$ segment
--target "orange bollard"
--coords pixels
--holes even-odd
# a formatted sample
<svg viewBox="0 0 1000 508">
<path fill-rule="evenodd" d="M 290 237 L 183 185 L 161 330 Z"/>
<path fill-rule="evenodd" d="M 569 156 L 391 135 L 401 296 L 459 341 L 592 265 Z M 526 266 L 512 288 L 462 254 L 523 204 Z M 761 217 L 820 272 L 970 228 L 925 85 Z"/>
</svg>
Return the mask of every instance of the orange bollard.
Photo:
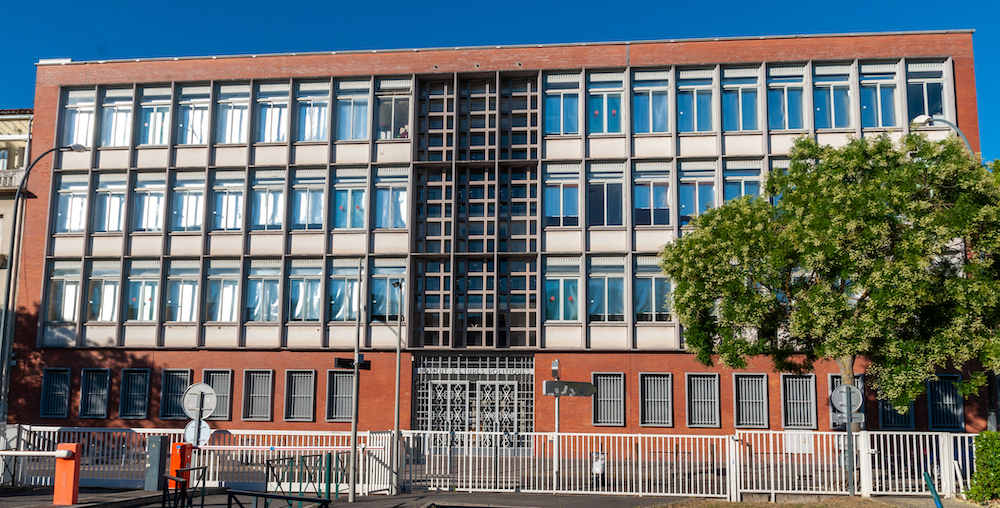
<svg viewBox="0 0 1000 508">
<path fill-rule="evenodd" d="M 81 461 L 82 443 L 59 443 L 56 450 L 68 450 L 73 454 L 67 458 L 56 458 L 55 468 L 53 505 L 71 505 L 78 504 L 79 494 L 80 465 Z"/>
<path fill-rule="evenodd" d="M 190 481 L 190 471 L 179 472 L 178 470 L 190 467 L 193 446 L 188 443 L 173 443 L 171 449 L 169 475 L 182 478 L 186 480 Z M 169 479 L 169 488 L 177 488 L 176 482 Z"/>
</svg>

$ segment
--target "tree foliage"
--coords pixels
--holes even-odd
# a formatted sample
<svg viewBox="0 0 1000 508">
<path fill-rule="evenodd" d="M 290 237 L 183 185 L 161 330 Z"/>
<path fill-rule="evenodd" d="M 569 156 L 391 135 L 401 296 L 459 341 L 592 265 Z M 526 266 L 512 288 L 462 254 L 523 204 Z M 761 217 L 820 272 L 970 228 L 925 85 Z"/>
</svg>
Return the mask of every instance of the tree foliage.
<svg viewBox="0 0 1000 508">
<path fill-rule="evenodd" d="M 934 143 L 919 135 L 909 135 L 896 144 L 886 136 L 853 140 L 838 149 L 801 137 L 791 150 L 789 168 L 770 172 L 765 188 L 772 200 L 746 196 L 695 217 L 677 241 L 664 247 L 660 266 L 674 280 L 673 307 L 685 329 L 685 344 L 707 365 L 717 359 L 732 367 L 743 368 L 749 356 L 769 355 L 778 370 L 807 371 L 817 359 L 830 358 L 837 360 L 845 383 L 853 382 L 853 360 L 860 354 L 872 359 L 867 374 L 882 397 L 903 405 L 917 396 L 940 367 L 961 366 L 974 360 L 1000 372 L 1000 343 L 996 334 L 1000 301 L 1000 184 L 995 175 L 970 158 L 957 137 Z M 965 389 L 983 381 L 979 375 Z"/>
</svg>

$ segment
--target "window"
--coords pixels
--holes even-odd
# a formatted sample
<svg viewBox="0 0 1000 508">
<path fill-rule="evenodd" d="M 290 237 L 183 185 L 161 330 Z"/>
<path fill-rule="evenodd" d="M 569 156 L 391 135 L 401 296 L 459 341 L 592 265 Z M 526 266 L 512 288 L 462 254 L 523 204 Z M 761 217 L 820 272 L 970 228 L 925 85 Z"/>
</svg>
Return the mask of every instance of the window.
<svg viewBox="0 0 1000 508">
<path fill-rule="evenodd" d="M 8 168 L 9 154 L 9 150 L 5 148 L 0 150 L 0 170 L 15 169 L 13 168 Z"/>
<path fill-rule="evenodd" d="M 366 207 L 365 188 L 346 188 L 338 185 L 334 192 L 334 228 L 363 228 L 365 224 L 365 211 Z M 380 198 L 391 199 L 391 188 L 389 196 L 380 195 Z"/>
<path fill-rule="evenodd" d="M 252 184 L 251 225 L 252 230 L 280 230 L 282 226 L 282 220 L 285 214 L 284 195 L 285 172 L 278 170 L 261 170 L 255 172 Z"/>
<path fill-rule="evenodd" d="M 218 89 L 215 120 L 216 124 L 216 143 L 225 144 L 241 144 L 247 142 L 248 118 L 249 114 L 250 84 L 233 84 L 231 85 L 221 85 Z"/>
<path fill-rule="evenodd" d="M 244 378 L 243 420 L 249 420 L 266 421 L 271 419 L 272 370 L 245 370 Z"/>
<path fill-rule="evenodd" d="M 292 204 L 291 229 L 322 229 L 324 209 L 326 182 L 326 170 L 318 170 L 308 169 L 306 170 L 297 170 L 292 185 Z"/>
<path fill-rule="evenodd" d="M 203 382 L 212 387 L 216 394 L 216 407 L 212 414 L 208 419 L 213 420 L 230 420 L 232 381 L 232 370 L 226 370 L 207 370 L 203 371 Z"/>
<path fill-rule="evenodd" d="M 285 412 L 284 419 L 288 421 L 313 421 L 314 413 L 315 370 L 290 370 L 286 372 L 285 389 Z"/>
<path fill-rule="evenodd" d="M 717 374 L 686 374 L 687 421 L 688 427 L 718 427 L 720 423 L 719 390 L 719 378 Z"/>
<path fill-rule="evenodd" d="M 161 263 L 157 260 L 136 260 L 131 262 L 128 281 L 128 295 L 126 319 L 130 321 L 157 321 L 158 296 L 160 268 Z"/>
<path fill-rule="evenodd" d="M 786 428 L 799 428 L 816 429 L 816 397 L 815 374 L 801 375 L 781 374 L 782 388 L 782 425 Z"/>
<path fill-rule="evenodd" d="M 87 321 L 98 322 L 113 322 L 117 320 L 119 282 L 121 266 L 119 261 L 92 261 L 88 287 Z"/>
<path fill-rule="evenodd" d="M 70 379 L 70 369 L 66 368 L 44 368 L 41 391 L 41 402 L 40 417 L 45 418 L 64 418 L 68 417 L 69 401 Z"/>
<path fill-rule="evenodd" d="M 669 131 L 669 81 L 670 71 L 635 71 L 633 81 L 633 128 L 635 133 L 663 133 Z"/>
<path fill-rule="evenodd" d="M 210 86 L 182 86 L 180 90 L 178 104 L 177 145 L 208 144 L 208 131 L 210 92 Z"/>
<path fill-rule="evenodd" d="M 914 430 L 914 408 L 912 400 L 909 404 L 908 410 L 904 413 L 899 413 L 890 401 L 878 400 L 879 422 L 880 430 L 891 430 L 895 429 L 904 430 Z"/>
<path fill-rule="evenodd" d="M 100 146 L 111 147 L 126 146 L 130 145 L 133 105 L 133 94 L 132 89 L 108 89 L 103 92 L 101 124 Z"/>
<path fill-rule="evenodd" d="M 761 161 L 755 160 L 729 160 L 724 162 L 724 198 L 726 202 L 743 196 L 759 196 L 761 184 Z"/>
<path fill-rule="evenodd" d="M 327 420 L 332 421 L 351 421 L 353 412 L 353 372 L 347 371 L 339 371 L 329 370 L 328 375 L 327 402 Z"/>
<path fill-rule="evenodd" d="M 359 276 L 364 276 L 359 267 L 360 260 L 352 259 L 333 259 L 331 265 L 329 288 L 330 314 L 328 318 L 332 321 L 353 321 L 357 319 L 360 302 L 360 291 Z"/>
<path fill-rule="evenodd" d="M 678 192 L 679 204 L 679 221 L 682 226 L 687 225 L 693 215 L 704 213 L 715 205 L 715 163 L 707 161 L 682 162 Z"/>
<path fill-rule="evenodd" d="M 123 173 L 103 173 L 98 175 L 97 187 L 95 191 L 95 199 L 92 224 L 95 232 L 101 233 L 122 231 L 125 212 L 125 197 L 127 186 L 127 176 Z"/>
<path fill-rule="evenodd" d="M 406 228 L 407 212 L 408 208 L 407 199 L 407 190 L 405 186 L 380 186 L 376 188 L 376 228 Z"/>
<path fill-rule="evenodd" d="M 410 128 L 409 124 L 411 83 L 410 79 L 381 79 L 378 84 L 378 119 L 379 139 L 404 139 L 410 137 Z"/>
<path fill-rule="evenodd" d="M 330 82 L 304 82 L 297 85 L 296 104 L 297 102 L 298 125 L 296 141 L 326 141 L 328 136 L 328 115 L 330 99 Z"/>
<path fill-rule="evenodd" d="M 634 306 L 636 322 L 671 322 L 671 314 L 669 302 L 671 287 L 670 281 L 663 275 L 658 263 L 660 258 L 654 256 L 637 256 L 634 277 Z"/>
<path fill-rule="evenodd" d="M 625 315 L 625 296 L 624 259 L 612 257 L 596 257 L 591 259 L 588 274 L 588 316 L 590 322 L 623 322 Z"/>
<path fill-rule="evenodd" d="M 712 107 L 713 98 L 714 70 L 710 69 L 679 70 L 677 95 L 678 109 L 678 132 L 702 132 L 714 130 Z"/>
<path fill-rule="evenodd" d="M 664 226 L 670 224 L 670 194 L 669 190 L 670 174 L 670 164 L 665 162 L 636 162 L 633 174 L 634 182 L 634 220 L 636 226 Z"/>
<path fill-rule="evenodd" d="M 944 73 L 944 64 L 940 62 L 907 62 L 907 107 L 908 121 L 922 114 L 928 115 L 934 118 L 945 118 L 944 107 L 944 90 L 945 86 Z"/>
<path fill-rule="evenodd" d="M 854 385 L 861 391 L 862 397 L 862 405 L 860 412 L 865 413 L 865 409 L 864 402 L 866 395 L 864 376 L 863 374 L 855 374 Z M 841 374 L 829 374 L 829 379 L 830 395 L 832 396 L 833 391 L 842 384 L 841 378 Z M 833 422 L 833 415 L 840 413 L 837 409 L 833 407 L 831 399 L 830 411 L 831 415 L 831 429 L 845 429 L 845 423 Z M 867 422 L 862 422 L 861 425 L 863 431 L 866 427 Z"/>
<path fill-rule="evenodd" d="M 289 321 L 320 321 L 323 301 L 321 288 L 322 282 L 322 260 L 292 259 L 288 277 L 289 291 Z"/>
<path fill-rule="evenodd" d="M 122 372 L 120 398 L 119 417 L 122 419 L 143 419 L 147 418 L 147 413 L 149 393 L 149 377 L 150 373 L 148 369 L 123 369 Z"/>
<path fill-rule="evenodd" d="M 247 279 L 246 300 L 246 320 L 260 322 L 278 321 L 279 317 L 279 311 L 281 276 L 281 260 L 271 260 L 255 259 L 250 261 L 250 266 Z"/>
<path fill-rule="evenodd" d="M 78 144 L 88 147 L 92 146 L 92 132 L 96 105 L 95 90 L 68 90 L 64 98 L 63 137 L 63 146 Z"/>
<path fill-rule="evenodd" d="M 546 76 L 545 95 L 545 135 L 563 135 L 579 133 L 579 96 L 580 78 L 578 74 L 551 74 Z"/>
<path fill-rule="evenodd" d="M 371 321 L 397 321 L 404 304 L 400 300 L 400 290 L 392 285 L 397 282 L 401 284 L 405 283 L 406 261 L 393 259 L 375 259 L 372 273 L 371 290 L 372 294 Z"/>
<path fill-rule="evenodd" d="M 588 176 L 588 194 L 587 198 L 588 214 L 588 226 L 623 226 L 624 205 L 623 188 L 622 180 L 624 168 L 617 164 L 592 164 Z"/>
<path fill-rule="evenodd" d="M 545 173 L 545 189 L 544 194 L 545 226 L 579 226 L 579 190 L 580 168 L 576 165 L 551 164 L 546 166 Z"/>
<path fill-rule="evenodd" d="M 141 89 L 140 95 L 141 99 L 140 106 L 141 121 L 138 144 L 143 145 L 160 146 L 168 144 L 170 120 L 171 89 L 167 87 L 156 88 L 152 87 L 146 87 Z"/>
<path fill-rule="evenodd" d="M 623 113 L 621 105 L 623 73 L 590 73 L 588 87 L 588 132 L 592 134 L 613 133 L 620 133 Z"/>
<path fill-rule="evenodd" d="M 576 258 L 546 258 L 545 263 L 545 321 L 579 321 L 579 304 L 578 293 L 580 266 L 580 260 Z"/>
<path fill-rule="evenodd" d="M 79 233 L 84 231 L 88 186 L 88 175 L 76 174 L 64 174 L 59 177 L 59 186 L 57 192 L 57 205 L 55 233 Z"/>
<path fill-rule="evenodd" d="M 241 275 L 239 260 L 226 260 L 214 259 L 209 261 L 205 310 L 206 314 L 205 319 L 211 322 L 235 322 L 239 318 L 237 313 L 239 296 L 238 288 Z"/>
<path fill-rule="evenodd" d="M 646 426 L 672 426 L 672 381 L 671 374 L 661 373 L 639 373 L 640 385 L 641 417 L 640 424 Z"/>
<path fill-rule="evenodd" d="M 370 81 L 343 81 L 338 83 L 337 90 L 337 140 L 368 140 L 368 112 Z"/>
<path fill-rule="evenodd" d="M 243 221 L 242 217 L 243 209 L 244 173 L 240 171 L 217 171 L 213 186 L 213 228 L 217 230 L 241 230 Z"/>
<path fill-rule="evenodd" d="M 165 369 L 162 373 L 162 379 L 160 409 L 160 417 L 166 419 L 186 419 L 187 417 L 184 411 L 183 404 L 183 395 L 188 386 L 191 384 L 191 371 L 178 369 Z"/>
<path fill-rule="evenodd" d="M 852 124 L 850 109 L 851 103 L 849 77 L 850 65 L 836 65 L 822 66 L 814 66 L 814 103 L 815 111 L 814 120 L 816 129 L 842 128 L 850 128 Z"/>
<path fill-rule="evenodd" d="M 965 427 L 963 400 L 959 388 L 961 375 L 943 374 L 938 376 L 937 381 L 927 381 L 929 420 L 929 429 L 933 431 L 955 430 L 964 431 Z"/>
<path fill-rule="evenodd" d="M 194 322 L 198 319 L 196 313 L 199 288 L 199 260 L 171 260 L 168 266 L 166 305 L 166 321 L 175 322 Z"/>
<path fill-rule="evenodd" d="M 52 261 L 49 277 L 48 308 L 48 322 L 59 322 L 66 323 L 75 322 L 77 318 L 77 309 L 80 285 L 81 265 L 79 261 Z"/>
<path fill-rule="evenodd" d="M 768 393 L 767 374 L 734 374 L 734 418 L 736 427 L 761 428 L 768 428 Z"/>
<path fill-rule="evenodd" d="M 106 369 L 86 369 L 82 369 L 79 414 L 80 418 L 91 418 L 102 419 L 108 417 L 108 396 L 109 390 L 110 370 Z"/>
<path fill-rule="evenodd" d="M 163 217 L 165 193 L 165 175 L 161 173 L 137 173 L 133 198 L 133 231 L 163 231 Z"/>
<path fill-rule="evenodd" d="M 258 86 L 256 101 L 257 125 L 256 142 L 263 143 L 283 143 L 287 141 L 289 104 L 289 83 L 263 83 Z"/>
<path fill-rule="evenodd" d="M 803 89 L 804 69 L 800 67 L 769 67 L 768 72 L 768 118 L 769 128 L 773 130 L 796 130 L 805 128 L 803 117 L 804 103 Z"/>
<path fill-rule="evenodd" d="M 896 72 L 897 64 L 893 63 L 885 64 L 861 64 L 860 84 L 861 104 L 861 119 L 863 128 L 870 128 L 893 127 L 897 126 L 896 113 Z"/>
<path fill-rule="evenodd" d="M 171 231 L 200 231 L 202 228 L 204 211 L 205 174 L 201 172 L 176 172 L 174 180 L 171 215 Z"/>
<path fill-rule="evenodd" d="M 625 390 L 623 373 L 592 373 L 592 382 L 597 387 L 597 391 L 593 396 L 592 404 L 593 410 L 593 425 L 598 426 L 602 425 L 617 426 L 625 426 Z"/>
<path fill-rule="evenodd" d="M 723 130 L 728 131 L 753 131 L 758 129 L 757 112 L 758 80 L 757 76 L 759 72 L 759 68 L 730 68 L 722 70 L 723 80 Z"/>
</svg>

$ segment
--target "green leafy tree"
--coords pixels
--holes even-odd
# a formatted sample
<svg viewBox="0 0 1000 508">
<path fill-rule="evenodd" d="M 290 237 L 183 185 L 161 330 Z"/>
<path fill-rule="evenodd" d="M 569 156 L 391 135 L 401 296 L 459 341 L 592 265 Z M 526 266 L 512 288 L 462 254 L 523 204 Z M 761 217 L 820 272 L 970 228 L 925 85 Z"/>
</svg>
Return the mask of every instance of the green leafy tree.
<svg viewBox="0 0 1000 508">
<path fill-rule="evenodd" d="M 1000 247 L 1000 184 L 994 174 L 970 158 L 957 137 L 936 143 L 912 134 L 896 144 L 885 136 L 852 140 L 842 148 L 823 146 L 803 137 L 792 147 L 789 169 L 771 171 L 765 189 L 772 200 L 746 196 L 695 217 L 679 239 L 665 247 L 661 255 L 661 267 L 674 280 L 673 306 L 685 330 L 685 344 L 708 366 L 717 360 L 733 368 L 744 368 L 749 357 L 766 354 L 780 371 L 809 371 L 816 360 L 827 358 L 837 361 L 844 384 L 853 384 L 854 362 L 860 354 L 872 359 L 867 374 L 881 396 L 903 406 L 919 394 L 938 369 L 977 360 L 988 369 L 1000 370 L 1000 343 L 996 334 L 1000 292 L 997 257 Z M 977 375 L 962 387 L 967 391 L 984 382 L 985 376 Z"/>
</svg>

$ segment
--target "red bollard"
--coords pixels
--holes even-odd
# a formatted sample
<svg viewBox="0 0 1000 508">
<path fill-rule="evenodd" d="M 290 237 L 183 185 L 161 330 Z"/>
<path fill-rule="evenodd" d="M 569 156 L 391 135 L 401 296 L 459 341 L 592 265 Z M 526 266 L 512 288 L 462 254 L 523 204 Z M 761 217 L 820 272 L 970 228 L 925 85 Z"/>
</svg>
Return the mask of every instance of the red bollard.
<svg viewBox="0 0 1000 508">
<path fill-rule="evenodd" d="M 171 447 L 169 474 L 171 476 L 183 478 L 190 481 L 190 471 L 179 472 L 178 470 L 190 467 L 193 446 L 188 443 L 173 443 Z M 169 488 L 177 488 L 175 480 L 169 480 Z"/>
<path fill-rule="evenodd" d="M 56 457 L 55 468 L 53 505 L 71 505 L 78 504 L 79 496 L 79 484 L 82 443 L 59 443 L 56 450 L 68 450 L 71 454 L 68 458 Z"/>
</svg>

